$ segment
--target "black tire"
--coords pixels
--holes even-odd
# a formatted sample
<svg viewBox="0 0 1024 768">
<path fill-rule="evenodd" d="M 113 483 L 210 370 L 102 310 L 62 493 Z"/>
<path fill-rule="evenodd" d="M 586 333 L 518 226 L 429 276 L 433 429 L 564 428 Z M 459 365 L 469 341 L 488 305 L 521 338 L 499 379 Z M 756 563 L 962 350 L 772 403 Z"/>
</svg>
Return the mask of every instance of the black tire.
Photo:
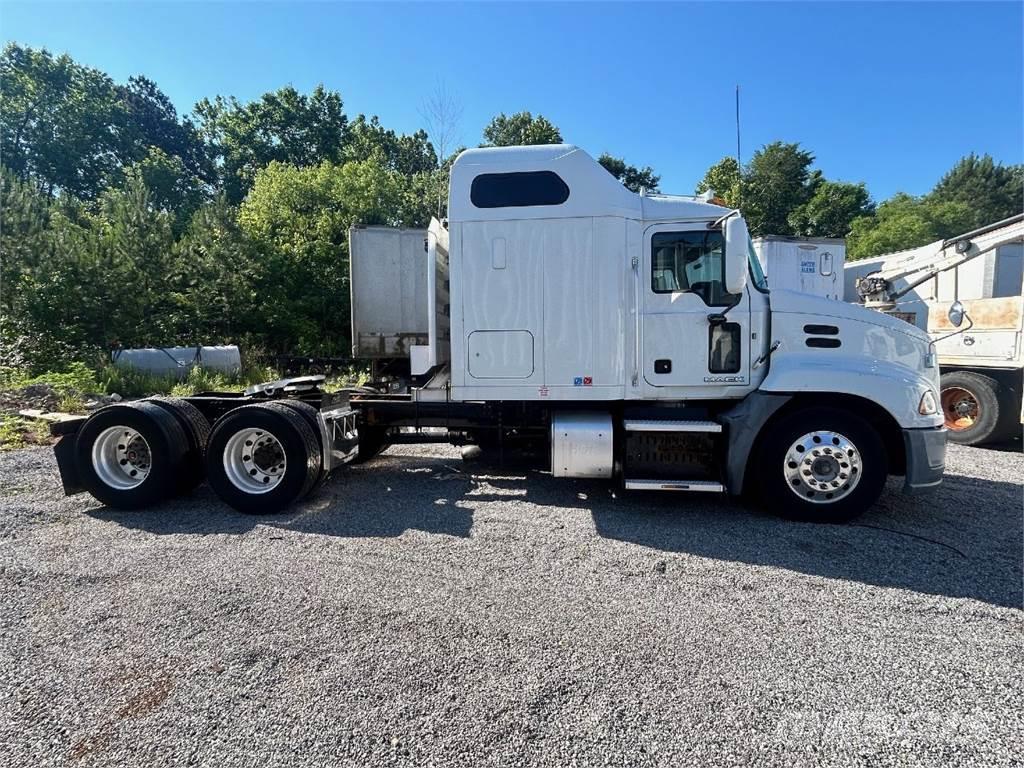
<svg viewBox="0 0 1024 768">
<path fill-rule="evenodd" d="M 1024 426 L 1021 421 L 1021 397 L 1019 389 L 1012 388 L 1005 383 L 1001 383 L 999 391 L 1000 415 L 1000 421 L 997 427 L 996 438 L 1001 441 L 1009 441 L 1024 437 Z"/>
<path fill-rule="evenodd" d="M 323 466 L 320 435 L 311 428 L 304 417 L 294 409 L 279 403 L 267 403 L 239 407 L 222 416 L 214 425 L 206 453 L 206 473 L 210 485 L 221 499 L 237 510 L 249 514 L 269 514 L 281 511 L 307 494 L 318 482 Z M 239 432 L 248 429 L 267 432 L 277 440 L 283 450 L 285 469 L 278 482 L 269 491 L 261 492 L 246 491 L 229 478 L 225 458 L 225 451 L 230 440 Z"/>
<path fill-rule="evenodd" d="M 302 416 L 305 421 L 317 436 L 319 443 L 322 444 L 322 438 L 319 417 L 319 410 L 310 404 L 302 401 L 285 399 L 276 402 L 280 405 L 290 409 Z M 318 487 L 326 481 L 329 473 L 325 462 L 321 470 L 320 475 L 315 487 Z"/>
<path fill-rule="evenodd" d="M 787 518 L 811 522 L 832 523 L 848 522 L 870 508 L 878 498 L 885 484 L 888 471 L 887 455 L 881 437 L 869 423 L 855 414 L 841 409 L 815 406 L 789 413 L 770 425 L 759 446 L 755 459 L 756 474 L 755 491 L 757 500 L 771 512 Z M 847 491 L 825 484 L 815 490 L 787 476 L 787 468 L 804 475 L 802 464 L 787 463 L 787 456 L 794 445 L 804 446 L 800 438 L 815 432 L 829 432 L 845 437 L 859 455 L 853 469 L 847 468 L 845 472 L 854 472 L 858 478 Z M 834 449 L 825 442 L 820 443 L 807 441 L 807 453 L 828 448 L 822 459 L 829 460 Z M 841 484 L 846 473 L 835 479 Z M 836 471 L 841 471 L 837 460 Z M 837 452 L 836 456 L 847 459 Z"/>
<path fill-rule="evenodd" d="M 998 441 L 1010 436 L 1004 411 L 1006 398 L 999 383 L 988 376 L 968 371 L 952 371 L 941 375 L 940 402 L 947 430 L 947 439 L 951 442 L 971 446 Z"/>
<path fill-rule="evenodd" d="M 109 506 L 121 509 L 138 509 L 163 501 L 176 493 L 186 468 L 186 457 L 190 447 L 188 438 L 175 416 L 157 404 L 142 401 L 111 405 L 99 410 L 88 419 L 76 435 L 75 454 L 78 471 L 83 487 L 96 498 Z M 93 452 L 98 440 L 114 427 L 125 427 L 138 433 L 146 443 L 149 454 L 148 473 L 140 484 L 133 488 L 116 487 L 101 479 L 94 462 Z"/>
<path fill-rule="evenodd" d="M 156 396 L 147 399 L 174 415 L 185 432 L 189 442 L 189 450 L 186 456 L 182 472 L 179 477 L 177 491 L 180 496 L 189 493 L 197 487 L 205 478 L 205 464 L 204 459 L 206 447 L 211 431 L 210 424 L 204 415 L 192 404 L 180 398 Z"/>
</svg>

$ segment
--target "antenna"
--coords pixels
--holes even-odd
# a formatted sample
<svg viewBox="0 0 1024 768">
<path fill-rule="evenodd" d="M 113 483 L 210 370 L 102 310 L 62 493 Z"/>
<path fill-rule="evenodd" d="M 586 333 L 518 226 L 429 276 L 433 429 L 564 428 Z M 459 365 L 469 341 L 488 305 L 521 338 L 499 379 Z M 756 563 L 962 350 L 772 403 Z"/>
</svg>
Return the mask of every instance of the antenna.
<svg viewBox="0 0 1024 768">
<path fill-rule="evenodd" d="M 740 120 L 740 87 L 737 83 L 735 91 L 735 104 L 736 126 L 736 154 L 737 166 L 741 168 Z"/>
</svg>

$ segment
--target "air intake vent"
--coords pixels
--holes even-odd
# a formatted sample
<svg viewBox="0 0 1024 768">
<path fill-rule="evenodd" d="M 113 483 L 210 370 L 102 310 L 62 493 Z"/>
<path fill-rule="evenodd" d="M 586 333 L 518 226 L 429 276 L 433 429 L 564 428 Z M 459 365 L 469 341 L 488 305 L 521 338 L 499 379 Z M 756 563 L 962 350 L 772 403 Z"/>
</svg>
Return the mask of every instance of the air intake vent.
<svg viewBox="0 0 1024 768">
<path fill-rule="evenodd" d="M 822 325 L 810 324 L 804 326 L 804 332 L 810 335 L 819 335 L 834 336 L 839 334 L 839 330 L 838 327 L 830 325 Z"/>
<path fill-rule="evenodd" d="M 806 341 L 806 346 L 814 348 L 837 348 L 841 346 L 841 341 L 837 338 L 810 337 Z"/>
</svg>

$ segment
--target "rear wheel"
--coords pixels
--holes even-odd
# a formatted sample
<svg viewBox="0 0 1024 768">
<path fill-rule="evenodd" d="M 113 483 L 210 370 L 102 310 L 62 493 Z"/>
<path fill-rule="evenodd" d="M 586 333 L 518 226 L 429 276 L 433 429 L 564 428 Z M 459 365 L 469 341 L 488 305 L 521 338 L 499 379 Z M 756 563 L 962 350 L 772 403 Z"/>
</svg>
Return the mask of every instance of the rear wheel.
<svg viewBox="0 0 1024 768">
<path fill-rule="evenodd" d="M 885 448 L 876 430 L 863 419 L 846 411 L 824 407 L 815 407 L 791 413 L 769 427 L 757 456 L 757 490 L 761 503 L 775 513 L 789 518 L 817 522 L 841 523 L 849 521 L 868 509 L 880 496 L 887 474 L 887 460 Z"/>
<path fill-rule="evenodd" d="M 320 436 L 311 428 L 301 413 L 279 402 L 239 407 L 216 421 L 207 447 L 206 467 L 209 483 L 220 498 L 239 511 L 252 514 L 266 514 L 281 511 L 308 493 L 320 478 L 323 466 Z"/>
<path fill-rule="evenodd" d="M 188 438 L 174 415 L 156 404 L 144 401 L 109 406 L 98 411 L 86 421 L 76 436 L 75 450 L 77 467 L 83 486 L 97 499 L 110 506 L 123 509 L 138 509 L 164 500 L 177 492 L 182 474 L 186 472 L 187 455 L 190 447 Z"/>
<path fill-rule="evenodd" d="M 194 405 L 180 398 L 158 396 L 147 399 L 174 415 L 188 438 L 189 446 L 177 484 L 177 493 L 184 494 L 191 492 L 202 482 L 205 476 L 204 458 L 206 446 L 211 430 L 208 420 Z"/>
<path fill-rule="evenodd" d="M 987 442 L 1002 439 L 1007 431 L 1002 412 L 1006 399 L 998 382 L 990 377 L 968 371 L 952 371 L 941 376 L 941 389 L 940 400 L 949 441 L 966 445 L 977 445 Z"/>
<path fill-rule="evenodd" d="M 299 400 L 281 400 L 277 404 L 290 409 L 302 417 L 317 436 L 322 438 L 321 431 L 319 414 L 319 410 L 310 404 Z M 329 473 L 325 462 L 321 470 L 319 478 L 316 484 L 317 488 L 325 482 Z"/>
</svg>

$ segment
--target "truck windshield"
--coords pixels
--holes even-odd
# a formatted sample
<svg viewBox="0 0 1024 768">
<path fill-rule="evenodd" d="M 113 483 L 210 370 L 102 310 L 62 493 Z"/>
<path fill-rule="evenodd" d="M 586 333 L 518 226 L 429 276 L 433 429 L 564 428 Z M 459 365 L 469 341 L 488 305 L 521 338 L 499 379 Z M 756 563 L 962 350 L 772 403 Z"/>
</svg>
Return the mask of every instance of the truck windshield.
<svg viewBox="0 0 1024 768">
<path fill-rule="evenodd" d="M 764 291 L 768 290 L 768 282 L 755 251 L 752 242 L 748 236 L 748 258 L 750 278 L 754 286 L 760 291 Z"/>
</svg>

